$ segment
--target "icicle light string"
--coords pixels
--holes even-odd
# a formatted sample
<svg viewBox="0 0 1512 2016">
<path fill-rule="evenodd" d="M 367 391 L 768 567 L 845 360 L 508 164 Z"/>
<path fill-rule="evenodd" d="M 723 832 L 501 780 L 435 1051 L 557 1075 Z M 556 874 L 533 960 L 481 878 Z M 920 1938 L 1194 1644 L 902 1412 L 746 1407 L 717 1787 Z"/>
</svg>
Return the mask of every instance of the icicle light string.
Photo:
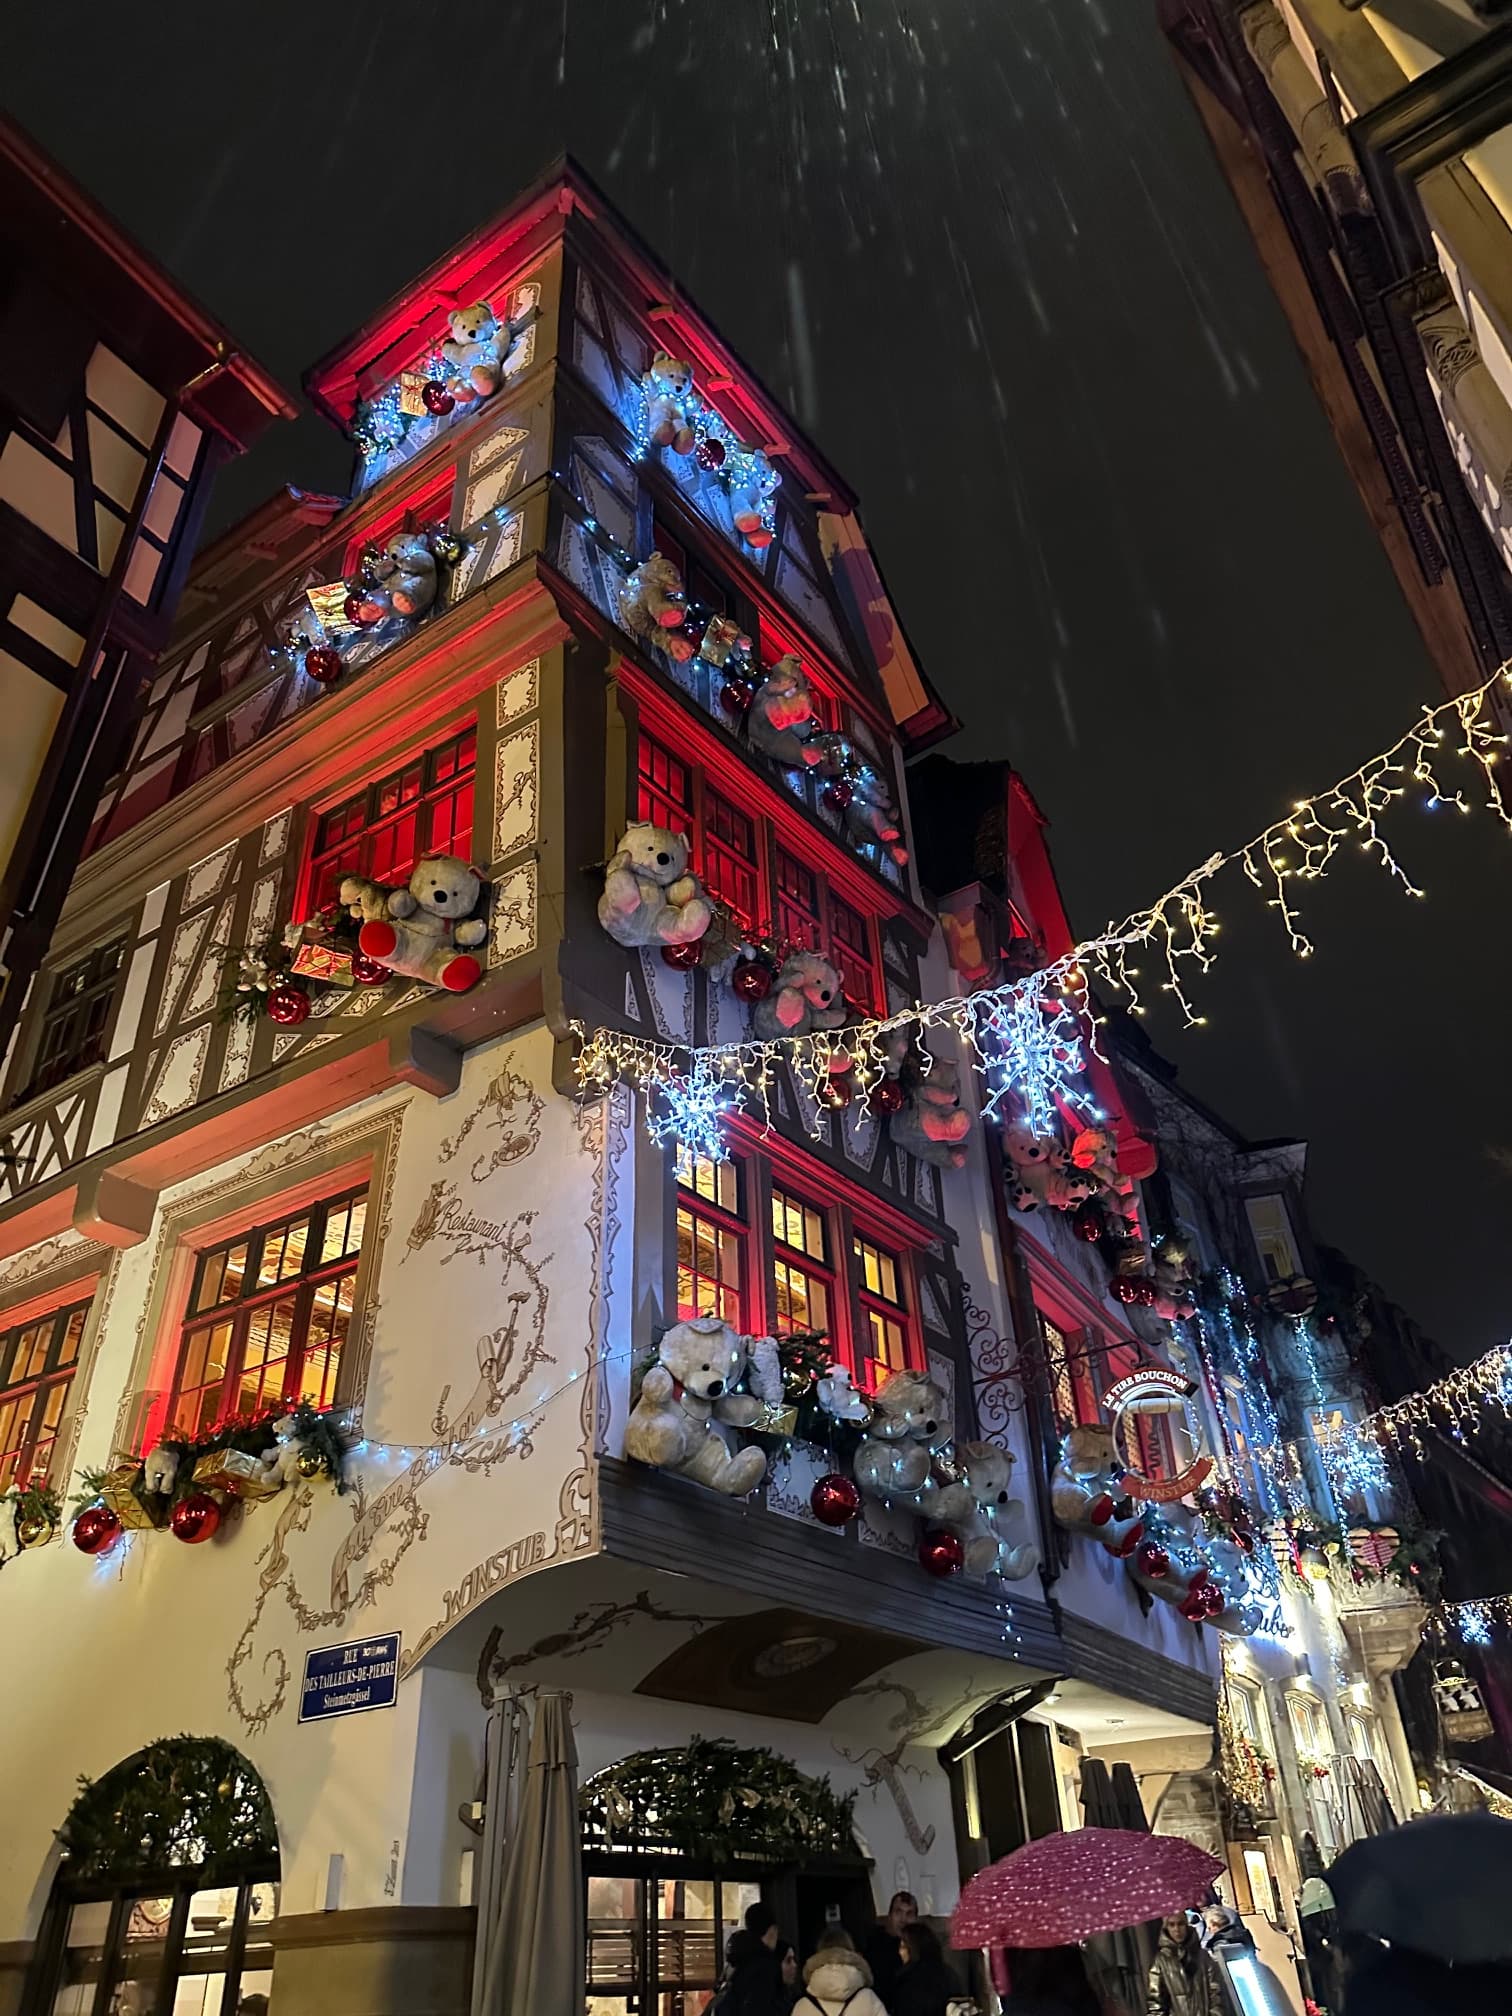
<svg viewBox="0 0 1512 2016">
<path fill-rule="evenodd" d="M 1351 839 L 1415 897 L 1423 894 L 1397 860 L 1380 822 L 1396 800 L 1419 788 L 1427 808 L 1448 805 L 1468 814 L 1474 803 L 1445 781 L 1448 761 L 1472 765 L 1479 773 L 1482 806 L 1512 833 L 1512 814 L 1494 770 L 1507 737 L 1498 729 L 1490 695 L 1512 683 L 1506 664 L 1478 688 L 1429 709 L 1399 740 L 1229 853 L 1214 853 L 1157 900 L 1027 977 L 970 995 L 914 1005 L 887 1017 L 867 1017 L 842 1029 L 699 1047 L 657 1041 L 601 1027 L 588 1033 L 579 1023 L 576 1074 L 582 1094 L 593 1097 L 624 1081 L 647 1093 L 648 1128 L 656 1141 L 678 1140 L 694 1154 L 722 1158 L 721 1116 L 740 1106 L 771 1127 L 775 1067 L 785 1062 L 814 1097 L 813 1131 L 821 1126 L 830 1072 L 851 1068 L 861 1097 L 896 1066 L 887 1039 L 933 1028 L 956 1033 L 986 1084 L 985 1111 L 995 1113 L 1012 1092 L 1028 1127 L 1048 1132 L 1062 1103 L 1092 1121 L 1098 1114 L 1082 1084 L 1085 1031 L 1091 1024 L 1088 970 L 1122 995 L 1135 1015 L 1145 1012 L 1137 954 L 1153 950 L 1161 971 L 1160 988 L 1173 996 L 1188 1027 L 1202 1024 L 1190 994 L 1191 976 L 1205 974 L 1213 963 L 1219 922 L 1208 903 L 1208 884 L 1236 863 L 1280 917 L 1293 953 L 1307 958 L 1314 948 L 1301 923 L 1299 885 L 1321 880 Z"/>
</svg>

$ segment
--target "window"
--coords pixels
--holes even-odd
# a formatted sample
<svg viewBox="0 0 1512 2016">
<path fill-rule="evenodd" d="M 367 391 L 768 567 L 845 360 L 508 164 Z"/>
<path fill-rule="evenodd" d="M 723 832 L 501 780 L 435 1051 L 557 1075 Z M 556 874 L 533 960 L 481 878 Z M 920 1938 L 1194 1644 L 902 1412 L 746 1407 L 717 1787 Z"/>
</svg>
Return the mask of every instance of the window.
<svg viewBox="0 0 1512 2016">
<path fill-rule="evenodd" d="M 366 1212 L 367 1190 L 358 1189 L 244 1233 L 197 1256 L 169 1418 L 186 1437 L 209 1432 L 227 1419 L 252 1417 L 306 1398 L 314 1407 L 328 1407 L 335 1400 L 341 1354 L 348 1331 Z"/>
<path fill-rule="evenodd" d="M 47 1478 L 74 1373 L 89 1303 L 88 1299 L 52 1311 L 0 1333 L 0 1492 Z"/>
<path fill-rule="evenodd" d="M 1245 1209 L 1267 1284 L 1290 1280 L 1304 1273 L 1299 1256 L 1287 1206 L 1281 1194 L 1246 1198 Z"/>
<path fill-rule="evenodd" d="M 1097 1372 L 1097 1345 L 1093 1333 L 1061 1327 L 1041 1309 L 1037 1311 L 1044 1337 L 1050 1375 L 1052 1407 L 1058 1431 L 1063 1434 L 1074 1426 L 1101 1422 L 1102 1412 Z"/>
<path fill-rule="evenodd" d="M 862 1011 L 882 1012 L 885 1008 L 876 922 L 828 888 L 821 873 L 775 842 L 769 823 L 745 811 L 711 785 L 700 771 L 643 733 L 637 744 L 636 818 L 689 837 L 694 867 L 708 889 L 753 933 L 771 926 L 779 938 L 830 957 L 842 972 L 847 998 Z M 775 895 L 775 917 L 768 908 L 768 887 Z"/>
<path fill-rule="evenodd" d="M 117 980 L 125 956 L 126 940 L 122 937 L 96 949 L 58 974 L 52 987 L 41 1028 L 35 1071 L 21 1097 L 29 1097 L 58 1085 L 73 1074 L 103 1060 L 108 1023 Z"/>
<path fill-rule="evenodd" d="M 908 1339 L 908 1319 L 904 1288 L 905 1264 L 901 1257 L 857 1234 L 852 1243 L 858 1274 L 858 1291 L 862 1314 L 860 1383 L 869 1390 L 892 1372 L 907 1369 L 911 1361 Z"/>
<path fill-rule="evenodd" d="M 352 874 L 386 884 L 404 884 L 418 860 L 430 853 L 450 853 L 466 859 L 471 850 L 477 727 L 470 725 L 436 747 L 411 759 L 404 766 L 319 816 L 315 824 L 309 880 L 309 910 L 317 911 L 335 900 L 342 878 Z"/>
<path fill-rule="evenodd" d="M 695 867 L 711 894 L 726 904 L 744 925 L 755 932 L 763 922 L 763 862 L 764 832 L 759 823 L 705 783 L 701 775 L 650 737 L 642 735 L 638 743 L 637 818 L 689 837 Z"/>
<path fill-rule="evenodd" d="M 832 1335 L 831 1310 L 834 1303 L 834 1277 L 830 1257 L 829 1229 L 824 1211 L 774 1186 L 771 1205 L 773 1244 L 773 1318 L 776 1335 L 810 1332 L 827 1335 L 838 1349 L 841 1341 Z"/>
<path fill-rule="evenodd" d="M 743 1326 L 746 1226 L 741 1209 L 741 1165 L 733 1160 L 717 1162 L 679 1150 L 677 1158 L 677 1308 L 679 1321 L 715 1314 L 739 1330 Z"/>
</svg>

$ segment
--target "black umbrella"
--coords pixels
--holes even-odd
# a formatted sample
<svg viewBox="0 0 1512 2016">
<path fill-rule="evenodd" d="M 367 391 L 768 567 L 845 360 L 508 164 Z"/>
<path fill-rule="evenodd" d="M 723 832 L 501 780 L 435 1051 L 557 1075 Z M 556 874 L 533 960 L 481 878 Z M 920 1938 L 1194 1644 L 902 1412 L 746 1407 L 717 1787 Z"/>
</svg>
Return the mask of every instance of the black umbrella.
<svg viewBox="0 0 1512 2016">
<path fill-rule="evenodd" d="M 1353 1845 L 1328 1870 L 1327 1882 L 1335 1901 L 1340 1929 L 1407 1947 L 1446 1962 L 1462 1964 L 1512 1961 L 1512 1823 L 1484 1813 L 1424 1818 Z"/>
</svg>

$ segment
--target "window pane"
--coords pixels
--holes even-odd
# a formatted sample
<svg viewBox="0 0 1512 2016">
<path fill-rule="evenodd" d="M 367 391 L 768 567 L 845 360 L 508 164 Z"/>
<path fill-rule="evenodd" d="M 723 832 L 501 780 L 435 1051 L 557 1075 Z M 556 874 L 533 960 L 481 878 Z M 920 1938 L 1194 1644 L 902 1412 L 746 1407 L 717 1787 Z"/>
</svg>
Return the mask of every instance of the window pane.
<svg viewBox="0 0 1512 2016">
<path fill-rule="evenodd" d="M 55 1362 L 59 1365 L 70 1365 L 76 1361 L 87 1312 L 85 1306 L 70 1311 L 66 1319 L 62 1341 Z"/>
<path fill-rule="evenodd" d="M 692 772 L 650 737 L 642 736 L 638 744 L 638 819 L 661 826 L 679 834 L 691 834 L 693 826 Z"/>
<path fill-rule="evenodd" d="M 820 951 L 824 950 L 819 915 L 818 885 L 814 874 L 780 847 L 777 851 L 778 914 L 777 925 L 780 936 L 805 949 Z"/>
<path fill-rule="evenodd" d="M 777 1333 L 782 1334 L 797 1332 L 828 1333 L 827 1292 L 824 1283 L 785 1260 L 778 1259 L 774 1268 L 774 1301 Z"/>
<path fill-rule="evenodd" d="M 712 1158 L 691 1156 L 681 1145 L 677 1152 L 677 1179 L 680 1186 L 734 1214 L 738 1212 L 738 1165 L 733 1159 L 715 1162 Z"/>
<path fill-rule="evenodd" d="M 824 1217 L 822 1213 L 785 1193 L 774 1189 L 772 1196 L 773 1233 L 776 1240 L 815 1260 L 822 1262 L 827 1258 Z"/>
<path fill-rule="evenodd" d="M 862 1285 L 865 1290 L 881 1297 L 901 1308 L 903 1304 L 899 1290 L 897 1266 L 893 1256 L 867 1241 L 857 1238 L 854 1242 L 854 1250 L 860 1269 Z"/>
<path fill-rule="evenodd" d="M 387 883 L 403 883 L 426 848 L 466 857 L 471 851 L 476 729 L 471 727 L 449 737 L 427 755 L 419 755 L 368 792 L 323 816 L 315 829 L 309 902 L 316 910 L 334 899 L 343 875 L 356 874 Z"/>
<path fill-rule="evenodd" d="M 755 822 L 714 791 L 706 791 L 704 846 L 702 866 L 705 885 L 749 927 L 756 926 L 760 904 L 757 828 Z"/>
<path fill-rule="evenodd" d="M 738 1233 L 696 1215 L 690 1208 L 680 1207 L 677 1213 L 678 1267 L 678 1310 L 680 1321 L 703 1315 L 717 1315 L 737 1327 L 741 1319 L 741 1239 Z"/>
<path fill-rule="evenodd" d="M 902 1325 L 882 1312 L 868 1305 L 863 1308 L 866 1327 L 866 1383 L 869 1387 L 890 1373 L 905 1369 L 908 1363 L 905 1332 Z"/>
</svg>

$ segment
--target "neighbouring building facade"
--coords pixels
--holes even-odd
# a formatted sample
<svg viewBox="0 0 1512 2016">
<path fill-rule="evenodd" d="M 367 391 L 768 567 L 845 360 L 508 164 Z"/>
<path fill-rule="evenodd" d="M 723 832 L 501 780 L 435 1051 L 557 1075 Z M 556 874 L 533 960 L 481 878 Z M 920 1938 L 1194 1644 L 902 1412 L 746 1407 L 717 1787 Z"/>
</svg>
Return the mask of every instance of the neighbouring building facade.
<svg viewBox="0 0 1512 2016">
<path fill-rule="evenodd" d="M 1083 1813 L 1088 1764 L 1129 1764 L 1155 1823 L 1220 1839 L 1212 1773 L 1222 1638 L 1258 1628 L 1243 1561 L 1211 1553 L 1225 1613 L 1148 1600 L 1102 1522 L 1131 1533 L 1124 1469 L 1168 1486 L 1217 1425 L 1133 1408 L 1178 1372 L 1166 1334 L 1109 1297 L 1107 1268 L 1059 1222 L 1031 1252 L 1014 1237 L 982 1077 L 946 1029 L 844 1049 L 840 1023 L 946 997 L 972 962 L 918 879 L 901 761 L 952 725 L 913 659 L 843 483 L 578 171 L 564 167 L 435 266 L 308 375 L 309 396 L 357 450 L 350 500 L 285 493 L 200 556 L 128 758 L 99 788 L 87 847 L 6 1061 L 0 1165 L 0 1477 L 15 1536 L 0 1584 L 7 1642 L 28 1649 L 0 1748 L 10 1797 L 0 1856 L 0 2010 L 219 2010 L 268 1991 L 278 2012 L 453 2012 L 467 2006 L 479 1774 L 489 1705 L 523 1688 L 569 1688 L 584 1797 L 589 2003 L 596 2016 L 702 2008 L 717 1981 L 724 1933 L 759 1888 L 806 1947 L 831 1910 L 859 1928 L 898 1886 L 942 1917 L 974 1868 Z M 772 1054 L 763 1107 L 709 1117 L 719 1073 L 637 1093 L 626 1071 L 681 1046 L 727 1058 L 798 1032 L 818 1047 Z M 1153 1138 L 1095 1059 L 1088 1070 L 1116 1127 L 1085 1197 L 1154 1175 Z M 1024 851 L 1023 936 L 1064 932 L 1042 844 Z M 1125 1444 L 1058 1446 L 1131 1377 Z M 671 1817 L 713 1786 L 698 1853 Z M 755 1858 L 709 1845 L 744 1816 Z M 1042 1351 L 1051 1323 L 1104 1354 Z M 74 974 L 95 1007 L 73 1023 Z"/>
<path fill-rule="evenodd" d="M 286 394 L 14 125 L 0 118 L 0 252 L 6 276 L 0 327 L 0 694 L 6 728 L 0 759 L 0 1049 L 9 1041 L 78 861 L 99 790 L 126 755 L 142 695 L 166 643 L 214 470 L 295 409 Z M 72 977 L 82 1026 L 108 974 L 82 970 Z"/>
<path fill-rule="evenodd" d="M 1159 16 L 1186 84 L 1299 343 L 1343 456 L 1440 673 L 1451 693 L 1481 684 L 1512 654 L 1512 56 L 1512 23 L 1497 0 L 1159 0 Z"/>
</svg>

